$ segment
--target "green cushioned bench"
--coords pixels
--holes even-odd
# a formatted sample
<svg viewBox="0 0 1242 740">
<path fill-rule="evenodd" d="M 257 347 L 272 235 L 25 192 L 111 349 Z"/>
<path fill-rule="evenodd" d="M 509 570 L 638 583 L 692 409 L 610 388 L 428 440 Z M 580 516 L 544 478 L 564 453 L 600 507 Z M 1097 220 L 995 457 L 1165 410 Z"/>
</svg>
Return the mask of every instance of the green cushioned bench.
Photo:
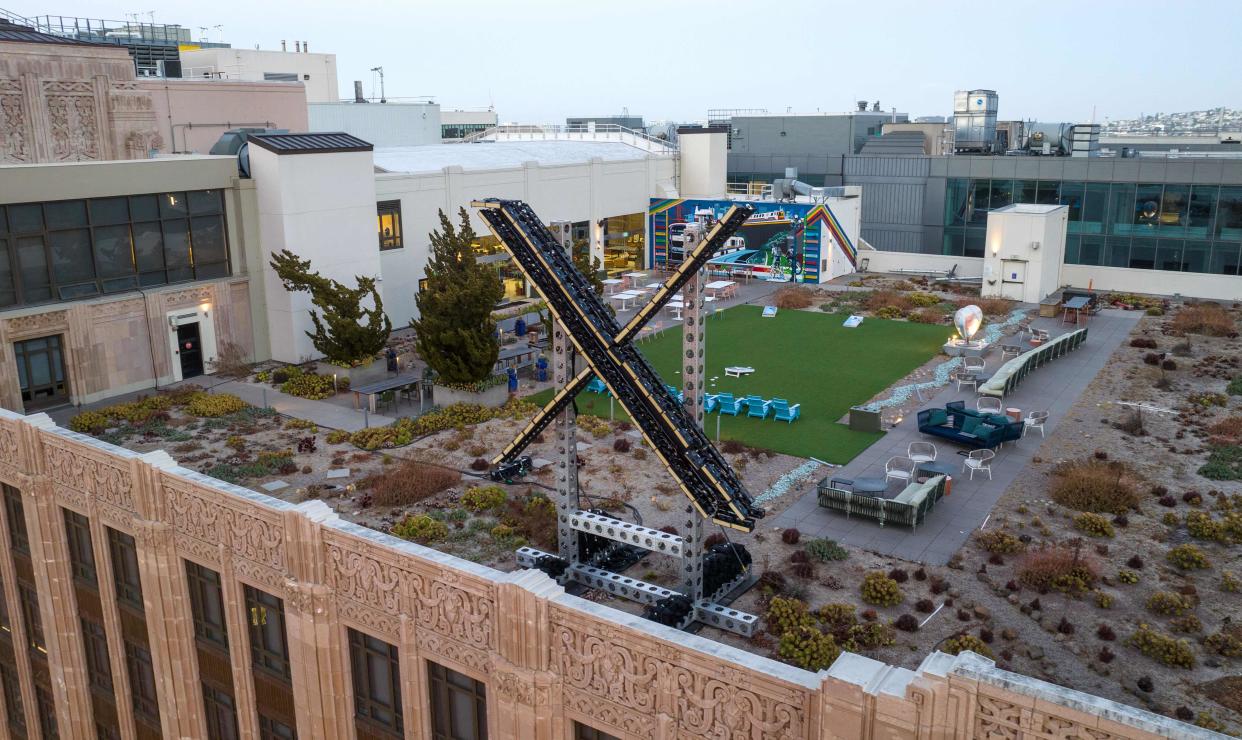
<svg viewBox="0 0 1242 740">
<path fill-rule="evenodd" d="M 1002 398 L 1009 394 L 1032 370 L 1077 348 L 1086 341 L 1088 328 L 1082 328 L 1055 338 L 1006 362 L 985 382 L 978 387 L 978 394 Z"/>
<path fill-rule="evenodd" d="M 895 497 L 890 499 L 854 492 L 836 486 L 831 478 L 823 478 L 818 485 L 818 504 L 823 507 L 844 512 L 847 516 L 858 515 L 878 521 L 881 526 L 892 523 L 916 528 L 944 494 L 946 478 L 942 475 L 933 477 L 922 483 L 911 483 Z"/>
</svg>

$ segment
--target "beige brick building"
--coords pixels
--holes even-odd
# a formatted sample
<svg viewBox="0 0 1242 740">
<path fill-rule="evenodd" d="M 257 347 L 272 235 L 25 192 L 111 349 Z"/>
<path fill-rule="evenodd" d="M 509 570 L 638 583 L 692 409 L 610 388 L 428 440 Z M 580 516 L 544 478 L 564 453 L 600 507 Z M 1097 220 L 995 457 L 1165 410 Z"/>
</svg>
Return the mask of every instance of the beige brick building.
<svg viewBox="0 0 1242 740">
<path fill-rule="evenodd" d="M 340 520 L 319 502 L 296 506 L 180 468 L 163 452 L 138 455 L 56 427 L 45 416 L 24 417 L 0 410 L 0 540 L 0 735 L 12 738 L 492 738 L 496 739 L 699 738 L 763 739 L 790 738 L 1188 738 L 1219 736 L 1164 717 L 997 669 L 981 656 L 931 654 L 915 672 L 846 653 L 827 672 L 810 673 L 574 597 L 537 570 L 503 573 Z"/>
</svg>

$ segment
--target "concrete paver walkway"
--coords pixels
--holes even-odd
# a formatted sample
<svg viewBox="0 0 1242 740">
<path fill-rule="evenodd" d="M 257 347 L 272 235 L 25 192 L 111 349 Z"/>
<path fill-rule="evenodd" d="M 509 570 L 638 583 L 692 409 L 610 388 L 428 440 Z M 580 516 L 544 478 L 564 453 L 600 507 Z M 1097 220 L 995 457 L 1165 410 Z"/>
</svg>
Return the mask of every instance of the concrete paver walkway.
<svg viewBox="0 0 1242 740">
<path fill-rule="evenodd" d="M 1005 444 L 992 462 L 992 480 L 977 472 L 974 481 L 955 474 L 951 495 L 941 500 L 917 530 L 896 526 L 880 527 L 876 522 L 819 508 L 813 489 L 771 522 L 778 528 L 797 527 L 805 537 L 823 537 L 870 551 L 934 565 L 943 565 L 985 520 L 1005 490 L 1018 476 L 1026 474 L 1031 460 L 1043 441 L 1037 432 L 1015 443 Z M 1090 320 L 1088 338 L 1080 348 L 1031 372 L 1014 393 L 1004 399 L 1004 405 L 1028 411 L 1047 410 L 1050 414 L 1045 434 L 1073 434 L 1082 431 L 1060 423 L 1093 378 L 1101 371 L 1113 351 L 1126 339 L 1141 313 L 1106 309 Z M 963 458 L 955 453 L 963 448 L 944 440 L 919 434 L 915 415 L 909 416 L 851 462 L 832 473 L 833 478 L 884 477 L 885 462 L 892 456 L 905 456 L 910 441 L 933 441 L 938 449 L 938 460 L 961 468 Z M 968 388 L 958 392 L 952 383 L 922 407 L 941 407 L 950 401 L 963 400 L 972 408 L 976 394 Z M 1038 319 L 1033 325 L 1048 330 L 1055 336 L 1075 328 L 1069 325 L 1062 329 L 1058 319 Z M 997 349 L 988 356 L 988 371 L 1000 365 Z M 900 490 L 896 481 L 888 490 L 891 496 Z"/>
</svg>

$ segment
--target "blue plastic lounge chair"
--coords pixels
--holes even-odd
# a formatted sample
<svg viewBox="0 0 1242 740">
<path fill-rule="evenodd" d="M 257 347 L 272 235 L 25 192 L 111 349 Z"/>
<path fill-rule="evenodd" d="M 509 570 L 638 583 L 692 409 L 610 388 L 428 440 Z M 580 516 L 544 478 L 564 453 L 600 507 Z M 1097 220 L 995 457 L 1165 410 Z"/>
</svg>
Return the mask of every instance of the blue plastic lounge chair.
<svg viewBox="0 0 1242 740">
<path fill-rule="evenodd" d="M 684 395 L 682 391 L 672 385 L 667 385 L 665 386 L 669 393 L 677 399 L 679 403 L 684 403 Z"/>
<path fill-rule="evenodd" d="M 704 398 L 704 409 L 705 413 L 710 413 L 717 409 L 719 396 L 715 394 L 707 394 Z"/>
<path fill-rule="evenodd" d="M 790 423 L 800 417 L 800 404 L 796 404 L 789 406 L 787 402 L 782 400 L 779 405 L 775 399 L 772 403 L 775 420 L 782 420 Z"/>
<path fill-rule="evenodd" d="M 766 419 L 769 410 L 769 406 L 768 402 L 762 400 L 752 396 L 747 398 L 748 416 L 762 419 Z"/>
<path fill-rule="evenodd" d="M 737 416 L 740 410 L 741 402 L 729 396 L 727 399 L 722 397 L 718 398 L 719 404 L 719 413 L 733 416 Z"/>
<path fill-rule="evenodd" d="M 600 378 L 596 377 L 591 379 L 585 389 L 596 394 L 603 393 L 607 390 L 606 385 Z"/>
</svg>

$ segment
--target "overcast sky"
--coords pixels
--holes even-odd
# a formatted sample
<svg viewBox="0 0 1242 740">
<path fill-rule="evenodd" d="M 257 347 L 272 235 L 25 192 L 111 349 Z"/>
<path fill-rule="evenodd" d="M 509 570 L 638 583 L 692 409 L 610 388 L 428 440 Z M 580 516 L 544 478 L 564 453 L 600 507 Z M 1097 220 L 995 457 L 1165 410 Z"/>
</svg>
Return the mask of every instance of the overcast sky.
<svg viewBox="0 0 1242 740">
<path fill-rule="evenodd" d="M 384 66 L 388 98 L 431 95 L 446 108 L 495 106 L 502 122 L 562 122 L 566 115 L 640 114 L 648 120 L 701 121 L 709 108 L 765 108 L 772 112 L 843 111 L 863 98 L 914 116 L 950 114 L 954 89 L 987 88 L 998 90 L 1000 118 L 1088 121 L 1095 109 L 1097 120 L 1226 106 L 1242 109 L 1242 2 L 1238 0 L 1109 0 L 974 2 L 885 0 L 748 2 L 725 0 L 438 0 L 333 0 L 198 0 L 194 2 L 123 0 L 7 0 L 5 7 L 28 16 L 49 13 L 121 19 L 156 6 L 155 22 L 176 23 L 238 47 L 277 49 L 281 40 L 308 40 L 312 51 L 336 53 L 341 94 L 352 98 L 352 80 L 362 79 L 367 96 L 373 91 L 373 66 Z"/>
</svg>

